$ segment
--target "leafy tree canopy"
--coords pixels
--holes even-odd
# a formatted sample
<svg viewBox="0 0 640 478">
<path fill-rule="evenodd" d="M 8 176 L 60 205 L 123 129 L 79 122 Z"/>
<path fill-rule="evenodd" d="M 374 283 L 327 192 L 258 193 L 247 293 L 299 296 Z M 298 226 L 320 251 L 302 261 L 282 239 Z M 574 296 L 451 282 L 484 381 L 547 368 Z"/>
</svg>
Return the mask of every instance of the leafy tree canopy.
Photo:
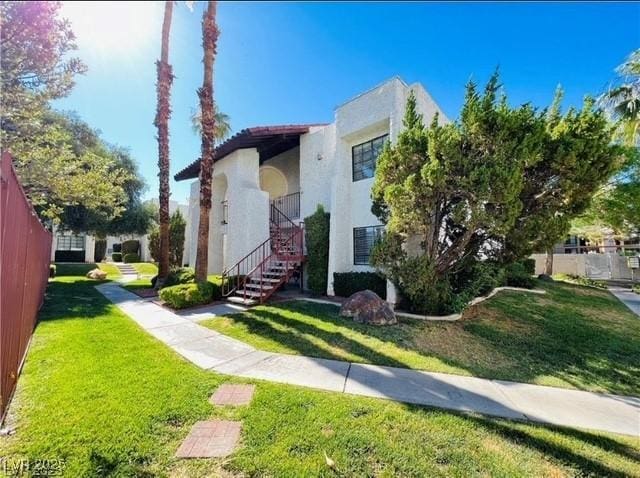
<svg viewBox="0 0 640 478">
<path fill-rule="evenodd" d="M 107 144 L 96 131 L 72 113 L 55 112 L 48 102 L 68 95 L 74 85 L 75 75 L 86 72 L 86 66 L 71 54 L 76 48 L 74 35 L 67 20 L 60 18 L 60 2 L 37 1 L 33 2 L 0 2 L 2 56 L 0 54 L 0 102 L 1 106 L 0 135 L 1 145 L 13 155 L 15 167 L 26 193 L 41 217 L 69 229 L 92 232 L 106 232 L 111 226 L 117 231 L 132 232 L 143 227 L 135 225 L 132 231 L 130 225 L 139 223 L 145 211 L 139 207 L 139 197 L 144 185 L 128 152 L 124 149 Z M 133 217 L 119 219 L 125 212 Z"/>
<path fill-rule="evenodd" d="M 478 260 L 490 258 L 502 263 L 512 263 L 530 254 L 533 250 L 553 244 L 568 231 L 570 220 L 585 210 L 593 194 L 624 160 L 623 148 L 610 144 L 611 130 L 604 114 L 588 99 L 580 110 L 570 109 L 565 115 L 560 112 L 560 92 L 549 111 L 539 111 L 527 104 L 515 108 L 509 106 L 505 95 L 501 93 L 497 72 L 490 79 L 483 92 L 479 93 L 474 82 L 467 85 L 464 105 L 458 121 L 442 125 L 436 116 L 429 126 L 425 126 L 412 95 L 408 99 L 403 129 L 394 145 L 387 144 L 378 161 L 372 195 L 374 212 L 386 226 L 386 234 L 373 250 L 372 259 L 412 300 L 424 303 L 424 310 L 444 311 L 453 307 L 452 303 L 442 306 L 437 304 L 452 300 L 460 292 L 457 281 L 461 273 L 472 269 Z"/>
</svg>

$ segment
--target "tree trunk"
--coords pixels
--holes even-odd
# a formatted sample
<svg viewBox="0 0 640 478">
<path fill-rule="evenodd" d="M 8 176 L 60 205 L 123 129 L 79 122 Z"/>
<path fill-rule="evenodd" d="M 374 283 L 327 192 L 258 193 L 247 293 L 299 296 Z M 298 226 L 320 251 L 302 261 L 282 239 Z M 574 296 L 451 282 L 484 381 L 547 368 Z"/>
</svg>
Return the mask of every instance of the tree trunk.
<svg viewBox="0 0 640 478">
<path fill-rule="evenodd" d="M 157 111 L 154 123 L 158 131 L 158 145 L 159 157 L 158 161 L 159 171 L 159 190 L 160 254 L 158 276 L 156 287 L 162 285 L 169 271 L 169 173 L 170 169 L 168 124 L 171 113 L 170 102 L 170 92 L 173 79 L 172 68 L 168 62 L 170 29 L 171 25 L 173 6 L 173 0 L 165 1 L 165 8 L 162 31 L 161 59 L 156 62 L 157 70 Z"/>
<path fill-rule="evenodd" d="M 204 59 L 203 60 L 204 68 L 203 85 L 197 92 L 200 100 L 201 116 L 201 157 L 199 178 L 200 182 L 200 205 L 195 272 L 196 281 L 205 281 L 207 277 L 208 265 L 209 219 L 212 200 L 212 192 L 211 188 L 213 169 L 214 144 L 215 124 L 213 92 L 213 65 L 216 52 L 217 40 L 219 34 L 216 23 L 216 1 L 209 1 L 202 23 Z"/>
<path fill-rule="evenodd" d="M 552 247 L 547 250 L 545 264 L 545 274 L 551 276 L 553 273 L 553 258 L 554 248 Z"/>
</svg>

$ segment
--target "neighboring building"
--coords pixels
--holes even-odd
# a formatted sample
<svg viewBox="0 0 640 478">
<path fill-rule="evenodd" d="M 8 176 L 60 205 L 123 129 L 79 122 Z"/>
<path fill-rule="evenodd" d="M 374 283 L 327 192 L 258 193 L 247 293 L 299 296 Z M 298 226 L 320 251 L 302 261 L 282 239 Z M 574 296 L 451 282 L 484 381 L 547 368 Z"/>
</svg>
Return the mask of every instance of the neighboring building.
<svg viewBox="0 0 640 478">
<path fill-rule="evenodd" d="M 296 224 L 314 212 L 320 203 L 330 215 L 328 294 L 333 295 L 333 272 L 369 271 L 369 253 L 383 226 L 371 212 L 370 194 L 377 159 L 386 141 L 394 142 L 402 128 L 402 121 L 408 96 L 413 91 L 426 125 L 438 112 L 442 121 L 447 121 L 439 107 L 420 84 L 409 85 L 396 77 L 336 107 L 334 123 L 328 124 L 269 126 L 243 129 L 215 150 L 210 223 L 209 258 L 208 271 L 217 274 L 232 268 L 242 274 L 250 273 L 260 261 L 271 260 L 270 269 L 262 271 L 269 279 L 255 278 L 256 285 L 268 280 L 277 285 L 279 279 L 272 270 L 282 265 L 282 257 L 297 258 L 303 251 L 292 252 L 296 247 L 292 241 L 286 244 L 286 235 L 295 232 L 295 227 L 282 218 L 274 223 L 272 204 Z M 195 258 L 199 208 L 198 160 L 174 176 L 177 181 L 193 179 L 189 208 L 189 222 L 191 229 L 190 263 L 194 264 Z M 271 239 L 271 253 L 275 251 L 276 259 L 269 259 L 257 247 Z M 274 229 L 280 230 L 277 242 Z M 289 256 L 281 249 L 289 247 Z M 283 223 L 290 224 L 283 233 Z M 253 261 L 253 266 L 244 263 Z"/>
<path fill-rule="evenodd" d="M 611 279 L 616 280 L 621 279 L 625 280 L 640 277 L 640 271 L 630 269 L 628 257 L 640 254 L 640 238 L 636 237 L 619 238 L 615 236 L 610 229 L 599 229 L 591 232 L 599 239 L 589 239 L 574 235 L 567 236 L 566 241 L 554 245 L 553 260 L 553 274 L 561 273 L 596 279 Z M 539 274 L 545 271 L 546 254 L 532 254 L 536 262 L 535 273 Z"/>
<path fill-rule="evenodd" d="M 54 226 L 51 256 L 51 260 L 57 262 L 95 262 L 95 245 L 96 237 L 89 234 L 77 234 L 67 231 L 59 231 Z M 140 257 L 142 262 L 150 262 L 153 260 L 150 254 L 148 246 L 148 235 L 125 234 L 118 236 L 107 236 L 106 260 L 110 262 L 114 244 L 120 244 L 127 240 L 138 240 L 140 243 Z M 177 209 L 181 212 L 187 222 L 185 234 L 185 248 L 183 258 L 184 265 L 188 264 L 189 256 L 190 236 L 189 213 L 189 206 L 185 204 L 181 204 L 176 201 L 170 200 L 169 205 L 170 214 L 173 214 Z M 149 201 L 157 205 L 159 199 L 155 198 Z"/>
</svg>

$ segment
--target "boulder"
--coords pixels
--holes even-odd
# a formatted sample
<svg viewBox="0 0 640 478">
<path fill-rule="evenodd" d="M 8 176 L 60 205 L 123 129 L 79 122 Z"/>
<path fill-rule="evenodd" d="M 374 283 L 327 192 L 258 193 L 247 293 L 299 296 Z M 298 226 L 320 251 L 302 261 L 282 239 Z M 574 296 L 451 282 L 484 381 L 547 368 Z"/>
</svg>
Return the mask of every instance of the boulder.
<svg viewBox="0 0 640 478">
<path fill-rule="evenodd" d="M 546 274 L 540 274 L 539 276 L 538 274 L 538 279 L 545 282 L 555 282 L 553 278 L 550 276 Z"/>
<path fill-rule="evenodd" d="M 340 311 L 340 315 L 344 317 L 352 317 L 355 322 L 376 325 L 388 325 L 397 324 L 397 320 L 394 313 L 389 304 L 380 298 L 377 294 L 370 290 L 366 290 L 353 293 L 342 305 Z"/>
<path fill-rule="evenodd" d="M 107 277 L 107 273 L 98 268 L 95 268 L 87 273 L 86 277 L 96 280 L 105 280 Z"/>
</svg>

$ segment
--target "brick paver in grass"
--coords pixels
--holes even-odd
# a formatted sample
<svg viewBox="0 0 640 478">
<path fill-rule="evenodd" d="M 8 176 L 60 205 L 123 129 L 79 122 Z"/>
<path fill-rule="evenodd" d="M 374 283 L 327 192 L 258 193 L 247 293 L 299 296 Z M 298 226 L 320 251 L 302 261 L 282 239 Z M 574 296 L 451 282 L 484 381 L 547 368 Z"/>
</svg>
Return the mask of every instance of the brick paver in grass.
<svg viewBox="0 0 640 478">
<path fill-rule="evenodd" d="M 246 405 L 251 402 L 255 388 L 255 385 L 224 384 L 218 388 L 214 394 L 209 399 L 210 403 L 217 405 Z"/>
<path fill-rule="evenodd" d="M 176 453 L 176 457 L 181 458 L 200 458 L 223 457 L 230 455 L 234 450 L 238 442 L 241 428 L 241 422 L 217 420 L 201 421 L 194 424 L 189 434 L 182 443 Z"/>
</svg>

